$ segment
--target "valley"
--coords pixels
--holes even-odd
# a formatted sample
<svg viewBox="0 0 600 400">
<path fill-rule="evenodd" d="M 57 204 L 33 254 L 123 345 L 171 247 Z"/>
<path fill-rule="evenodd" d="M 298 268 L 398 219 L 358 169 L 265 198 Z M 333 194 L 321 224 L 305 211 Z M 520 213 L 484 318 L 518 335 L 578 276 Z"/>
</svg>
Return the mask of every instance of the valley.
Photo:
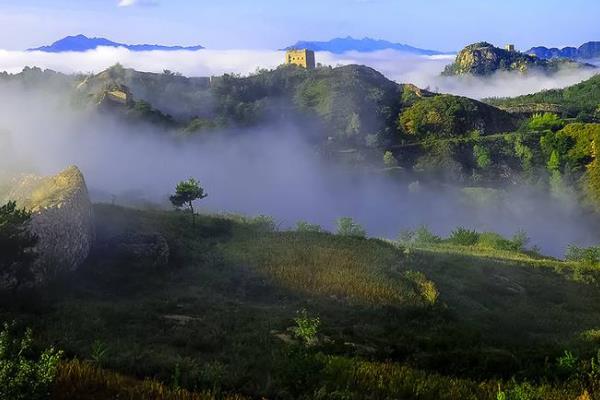
<svg viewBox="0 0 600 400">
<path fill-rule="evenodd" d="M 447 54 L 392 42 L 348 37 L 343 39 L 299 41 L 281 66 L 260 68 L 251 73 L 185 74 L 170 70 L 137 70 L 124 61 L 102 70 L 72 73 L 29 65 L 16 73 L 0 72 L 0 320 L 0 400 L 147 400 L 340 399 L 499 400 L 591 400 L 600 398 L 600 166 L 596 150 L 600 139 L 600 77 L 586 57 L 546 57 L 540 48 L 523 53 L 481 41 L 464 48 L 452 63 Z M 103 53 L 159 57 L 184 64 L 206 50 L 202 47 L 131 45 L 79 34 L 26 52 L 26 56 L 54 61 L 55 57 L 94 57 Z M 399 81 L 371 66 L 351 62 L 357 53 L 376 61 L 396 51 L 406 53 L 385 63 L 410 62 L 417 57 L 449 64 L 437 78 L 458 89 L 449 94 L 440 88 Z M 496 84 L 520 86 L 525 78 L 537 88 L 517 97 L 454 95 L 483 87 L 493 93 Z M 332 65 L 319 62 L 332 55 L 351 61 Z M 538 86 L 537 78 L 556 81 L 551 91 Z M 146 3 L 144 13 L 164 6 Z M 118 8 L 133 7 L 135 2 L 122 1 Z M 561 85 L 564 75 L 577 84 Z"/>
</svg>

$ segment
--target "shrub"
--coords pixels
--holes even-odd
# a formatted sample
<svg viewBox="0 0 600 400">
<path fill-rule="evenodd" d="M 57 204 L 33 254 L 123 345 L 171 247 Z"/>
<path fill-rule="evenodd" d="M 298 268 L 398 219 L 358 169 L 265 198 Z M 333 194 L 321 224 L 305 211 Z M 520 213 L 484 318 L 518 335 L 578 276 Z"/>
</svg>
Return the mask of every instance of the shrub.
<svg viewBox="0 0 600 400">
<path fill-rule="evenodd" d="M 557 131 L 563 128 L 566 123 L 555 114 L 549 113 L 545 113 L 543 114 L 536 114 L 531 117 L 527 124 L 527 129 L 535 131 L 544 131 L 546 130 Z"/>
<path fill-rule="evenodd" d="M 472 246 L 478 243 L 481 235 L 474 230 L 470 230 L 460 227 L 455 230 L 451 232 L 449 239 L 450 242 L 454 244 L 468 246 Z"/>
<path fill-rule="evenodd" d="M 337 235 L 348 236 L 359 237 L 363 238 L 366 237 L 366 231 L 357 223 L 353 219 L 349 217 L 343 217 L 338 219 L 337 224 Z"/>
<path fill-rule="evenodd" d="M 253 218 L 249 221 L 252 226 L 258 230 L 264 232 L 274 232 L 278 230 L 278 225 L 274 218 L 270 216 L 264 215 L 260 215 Z"/>
<path fill-rule="evenodd" d="M 524 251 L 526 247 L 529 243 L 530 239 L 527 234 L 524 230 L 520 230 L 512 237 L 511 241 L 513 248 L 513 250 L 518 251 Z"/>
<path fill-rule="evenodd" d="M 10 202 L 0 207 L 0 250 L 0 273 L 7 274 L 14 277 L 16 281 L 14 285 L 18 286 L 28 280 L 33 278 L 31 268 L 32 263 L 37 259 L 33 249 L 37 243 L 37 237 L 31 234 L 27 229 L 27 225 L 31 218 L 31 214 L 25 210 L 18 209 L 15 202 Z"/>
<path fill-rule="evenodd" d="M 413 271 L 407 271 L 404 276 L 411 281 L 415 286 L 416 292 L 420 295 L 422 299 L 426 304 L 431 306 L 435 305 L 437 301 L 439 296 L 439 292 L 434 282 L 427 279 L 426 275 L 421 272 Z"/>
<path fill-rule="evenodd" d="M 296 231 L 299 232 L 311 232 L 315 233 L 322 232 L 324 231 L 320 225 L 316 224 L 312 224 L 308 222 L 304 221 L 298 221 L 296 225 Z"/>
<path fill-rule="evenodd" d="M 57 373 L 57 369 L 62 353 L 52 348 L 46 349 L 39 355 L 34 352 L 33 347 L 32 331 L 28 328 L 23 337 L 16 337 L 15 332 L 15 324 L 4 323 L 4 328 L 0 334 L 0 400 L 35 400 L 48 398 Z"/>
<path fill-rule="evenodd" d="M 572 245 L 569 245 L 565 257 L 567 261 L 572 261 L 585 263 L 590 264 L 596 264 L 600 263 L 600 246 L 594 246 L 586 248 L 583 248 Z"/>
<path fill-rule="evenodd" d="M 95 340 L 92 344 L 91 349 L 91 358 L 94 363 L 98 366 L 102 366 L 106 361 L 107 357 L 109 354 L 109 349 L 107 345 L 103 342 L 99 340 Z"/>
<path fill-rule="evenodd" d="M 496 400 L 508 400 L 508 396 L 506 392 L 501 389 L 500 385 L 499 385 L 497 394 L 496 395 Z"/>
<path fill-rule="evenodd" d="M 557 358 L 556 363 L 558 368 L 561 373 L 567 376 L 570 376 L 577 372 L 578 359 L 572 352 L 568 351 L 564 351 L 563 355 Z"/>
<path fill-rule="evenodd" d="M 485 147 L 476 144 L 473 148 L 474 157 L 477 165 L 479 169 L 484 169 L 488 168 L 491 164 L 491 156 L 489 151 Z"/>
<path fill-rule="evenodd" d="M 536 389 L 529 383 L 525 382 L 526 383 L 516 384 L 508 391 L 507 399 L 511 400 L 533 400 L 539 398 L 536 394 Z"/>
<path fill-rule="evenodd" d="M 499 250 L 513 250 L 514 246 L 513 242 L 505 238 L 499 234 L 494 232 L 483 232 L 479 234 L 479 238 L 478 245 L 482 247 L 494 249 Z"/>
<path fill-rule="evenodd" d="M 438 236 L 434 234 L 424 225 L 422 225 L 414 231 L 413 241 L 417 244 L 434 244 L 441 243 L 442 239 Z"/>
<path fill-rule="evenodd" d="M 296 326 L 292 330 L 295 336 L 302 341 L 305 345 L 309 346 L 316 343 L 316 337 L 318 329 L 320 325 L 320 321 L 319 317 L 311 317 L 306 310 L 307 309 L 303 309 L 297 312 L 297 316 L 294 320 Z"/>
<path fill-rule="evenodd" d="M 224 213 L 219 216 L 226 220 L 232 221 L 238 224 L 245 225 L 254 230 L 265 232 L 276 232 L 279 228 L 279 224 L 273 217 L 265 215 L 252 216 L 248 216 L 243 214 L 231 213 Z"/>
</svg>

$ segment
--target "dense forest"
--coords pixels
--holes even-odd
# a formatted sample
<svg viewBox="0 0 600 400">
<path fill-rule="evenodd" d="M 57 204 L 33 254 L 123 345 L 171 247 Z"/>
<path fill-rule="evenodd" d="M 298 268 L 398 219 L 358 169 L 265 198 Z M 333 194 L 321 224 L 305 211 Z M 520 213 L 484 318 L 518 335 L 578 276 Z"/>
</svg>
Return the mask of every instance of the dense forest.
<svg viewBox="0 0 600 400">
<path fill-rule="evenodd" d="M 574 118 L 586 122 L 596 122 L 600 121 L 600 76 L 596 75 L 588 80 L 567 88 L 543 91 L 538 93 L 514 98 L 507 98 L 489 99 L 489 103 L 503 108 L 514 109 L 520 108 L 525 109 L 528 107 L 533 109 L 537 106 L 551 106 L 555 111 L 559 115 L 566 118 Z"/>
<path fill-rule="evenodd" d="M 31 67 L 16 75 L 3 74 L 0 78 L 3 82 L 67 94 L 76 107 L 97 107 L 106 91 L 124 87 L 133 100 L 126 104 L 117 104 L 102 110 L 122 117 L 133 123 L 147 123 L 164 128 L 165 133 L 181 140 L 243 133 L 250 128 L 273 124 L 286 124 L 300 127 L 303 138 L 325 157 L 354 168 L 374 169 L 417 181 L 437 181 L 468 186 L 500 188 L 518 184 L 539 186 L 556 196 L 567 193 L 587 206 L 597 207 L 600 194 L 594 148 L 598 131 L 599 77 L 595 77 L 574 86 L 511 99 L 488 99 L 484 103 L 464 97 L 434 93 L 406 84 L 396 84 L 369 67 L 354 65 L 335 68 L 321 67 L 312 71 L 286 65 L 273 70 L 261 70 L 246 77 L 231 75 L 208 78 L 187 78 L 168 71 L 161 74 L 143 73 L 117 65 L 99 74 L 70 76 Z"/>
</svg>

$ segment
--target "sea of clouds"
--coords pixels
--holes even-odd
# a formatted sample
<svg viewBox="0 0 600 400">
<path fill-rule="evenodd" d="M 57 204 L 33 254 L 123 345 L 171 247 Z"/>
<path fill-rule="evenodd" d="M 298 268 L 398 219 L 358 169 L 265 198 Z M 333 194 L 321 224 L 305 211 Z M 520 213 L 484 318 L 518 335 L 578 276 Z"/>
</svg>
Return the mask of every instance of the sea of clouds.
<svg viewBox="0 0 600 400">
<path fill-rule="evenodd" d="M 54 174 L 70 164 L 78 165 L 83 170 L 95 201 L 115 201 L 120 204 L 131 199 L 169 205 L 166 198 L 179 180 L 192 176 L 199 178 L 211 196 L 202 202 L 204 211 L 240 212 L 251 215 L 264 214 L 273 216 L 287 228 L 302 218 L 333 230 L 335 218 L 350 215 L 366 227 L 370 235 L 394 238 L 400 230 L 426 224 L 438 233 L 445 234 L 460 225 L 481 230 L 493 230 L 509 235 L 519 229 L 525 229 L 545 253 L 560 257 L 569 243 L 588 245 L 598 242 L 596 224 L 574 204 L 565 204 L 533 190 L 515 189 L 506 193 L 499 204 L 477 207 L 465 201 L 458 190 L 444 187 L 429 187 L 416 194 L 408 190 L 409 181 L 403 182 L 338 169 L 335 165 L 324 164 L 304 142 L 294 126 L 273 124 L 235 135 L 217 135 L 211 140 L 180 143 L 167 139 L 152 127 L 131 126 L 93 112 L 78 112 L 69 107 L 64 94 L 27 91 L 9 83 L 0 86 L 0 171 L 20 167 L 43 174 Z M 166 69 L 190 76 L 208 76 L 226 73 L 250 74 L 261 68 L 274 68 L 283 61 L 283 52 L 270 51 L 230 50 L 132 52 L 121 48 L 100 48 L 86 53 L 53 53 L 0 51 L 0 69 L 16 74 L 26 66 L 37 66 L 67 73 L 98 72 L 116 63 L 142 71 L 161 72 Z M 541 75 L 497 74 L 490 78 L 442 78 L 440 73 L 453 57 L 419 57 L 388 50 L 373 53 L 317 54 L 318 62 L 332 66 L 357 63 L 372 66 L 394 81 L 414 83 L 422 88 L 477 97 L 517 95 L 575 83 L 589 76 L 591 72 L 571 71 L 550 77 Z"/>
<path fill-rule="evenodd" d="M 400 179 L 348 168 L 322 159 L 304 138 L 301 128 L 286 122 L 276 122 L 240 131 L 226 131 L 182 141 L 174 140 L 153 126 L 132 124 L 92 109 L 78 110 L 70 106 L 65 94 L 40 90 L 24 89 L 19 85 L 0 83 L 0 164 L 0 179 L 3 171 L 28 172 L 44 175 L 55 174 L 69 165 L 77 165 L 83 172 L 94 201 L 136 206 L 147 205 L 170 208 L 168 197 L 180 180 L 192 177 L 199 179 L 210 195 L 197 205 L 202 212 L 236 212 L 248 215 L 270 215 L 284 228 L 292 227 L 298 220 L 306 220 L 334 231 L 336 218 L 350 215 L 367 229 L 370 236 L 394 239 L 400 231 L 424 224 L 437 233 L 446 235 L 458 226 L 510 235 L 522 228 L 546 254 L 561 257 L 569 244 L 590 245 L 598 242 L 596 220 L 580 210 L 576 202 L 569 199 L 557 199 L 535 188 L 516 187 L 499 192 L 496 200 L 486 203 L 469 200 L 460 189 L 444 185 L 419 184 L 415 191 L 412 178 Z"/>
<path fill-rule="evenodd" d="M 48 53 L 37 51 L 29 52 L 0 50 L 0 71 L 15 73 L 19 72 L 26 66 L 36 66 L 66 73 L 94 73 L 99 72 L 117 63 L 137 70 L 149 72 L 159 72 L 170 70 L 188 76 L 216 76 L 228 73 L 247 75 L 261 69 L 275 68 L 283 62 L 285 54 L 281 51 L 263 50 L 221 50 L 133 52 L 124 48 L 103 47 L 85 52 Z M 342 54 L 319 52 L 316 56 L 318 63 L 333 66 L 353 64 L 367 65 L 381 72 L 387 77 L 400 83 L 411 83 L 434 91 L 462 95 L 474 98 L 503 97 L 533 93 L 537 91 L 573 85 L 594 75 L 597 71 L 589 70 L 567 70 L 551 76 L 540 74 L 498 73 L 489 78 L 466 77 L 441 77 L 441 71 L 454 60 L 452 55 L 436 56 L 417 56 L 393 50 L 384 50 L 370 53 L 350 52 Z"/>
</svg>

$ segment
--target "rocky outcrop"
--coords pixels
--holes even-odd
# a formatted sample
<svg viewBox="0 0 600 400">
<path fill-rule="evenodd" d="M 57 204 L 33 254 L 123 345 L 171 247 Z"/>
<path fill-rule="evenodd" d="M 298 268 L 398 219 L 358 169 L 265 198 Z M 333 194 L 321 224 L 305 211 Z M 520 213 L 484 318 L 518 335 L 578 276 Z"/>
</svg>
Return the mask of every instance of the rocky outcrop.
<svg viewBox="0 0 600 400">
<path fill-rule="evenodd" d="M 93 217 L 93 210 L 83 175 L 76 166 L 72 166 L 55 176 L 47 177 L 28 175 L 15 180 L 4 200 L 15 200 L 19 207 L 29 209 L 32 213 L 30 224 L 30 231 L 39 237 L 36 249 L 38 257 L 32 271 L 35 278 L 35 283 L 42 283 L 53 276 L 77 269 L 87 257 L 93 244 L 95 231 Z"/>
<path fill-rule="evenodd" d="M 499 108 L 512 114 L 518 114 L 522 115 L 526 117 L 530 117 L 536 114 L 545 113 L 550 113 L 554 114 L 561 115 L 566 112 L 565 107 L 558 104 L 540 103 L 533 103 L 531 104 L 522 104 L 510 106 L 499 106 Z"/>
<path fill-rule="evenodd" d="M 467 46 L 458 54 L 454 63 L 446 67 L 442 75 L 448 76 L 461 75 L 465 74 L 483 76 L 489 75 L 498 71 L 515 71 L 520 72 L 537 71 L 545 73 L 554 73 L 563 68 L 594 68 L 592 65 L 579 63 L 568 59 L 555 59 L 549 60 L 541 59 L 535 56 L 515 51 L 498 48 L 487 42 L 481 42 Z"/>
</svg>

